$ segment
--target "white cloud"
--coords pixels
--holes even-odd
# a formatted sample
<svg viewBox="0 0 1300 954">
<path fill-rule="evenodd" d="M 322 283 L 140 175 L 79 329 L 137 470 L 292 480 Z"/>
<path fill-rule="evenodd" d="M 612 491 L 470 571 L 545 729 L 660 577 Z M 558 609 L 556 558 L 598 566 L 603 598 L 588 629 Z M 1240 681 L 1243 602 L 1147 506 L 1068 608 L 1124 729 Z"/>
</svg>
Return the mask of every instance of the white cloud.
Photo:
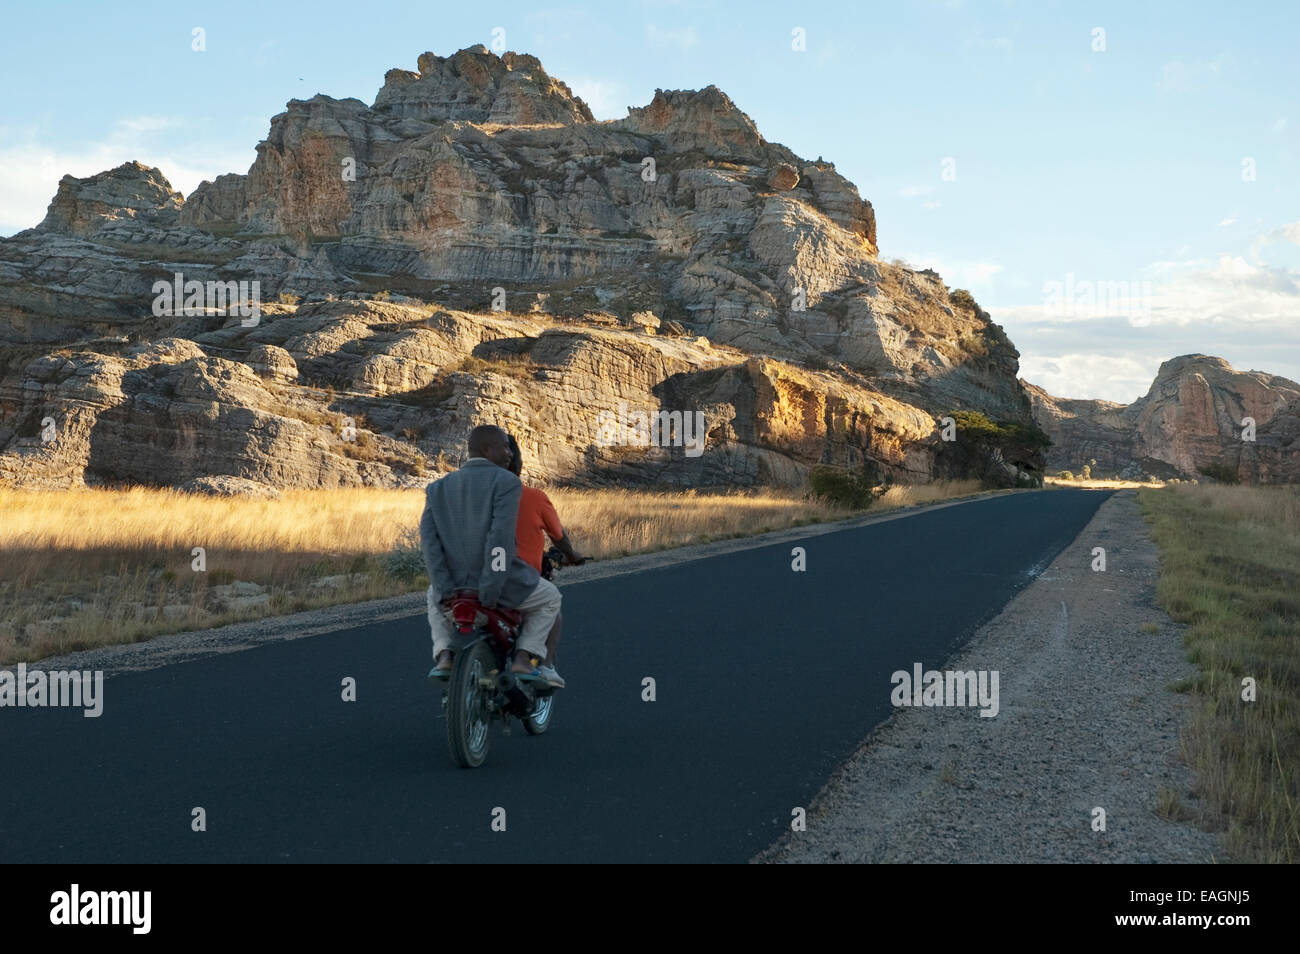
<svg viewBox="0 0 1300 954">
<path fill-rule="evenodd" d="M 1229 322 L 1243 330 L 1272 326 L 1294 328 L 1300 315 L 1300 274 L 1286 267 L 1252 264 L 1239 255 L 1221 255 L 1217 261 L 1204 261 L 1154 263 L 1145 271 L 1152 276 L 1155 290 L 1151 309 L 1153 323 L 1186 325 L 1220 320 Z"/>
<path fill-rule="evenodd" d="M 1289 223 L 1271 230 L 1260 237 L 1260 244 L 1268 244 L 1273 242 L 1284 241 L 1300 245 L 1300 221 L 1293 223 Z"/>
<path fill-rule="evenodd" d="M 574 93 L 586 102 L 597 120 L 620 119 L 626 117 L 628 108 L 628 98 L 621 85 L 591 78 L 580 78 L 567 81 Z"/>
<path fill-rule="evenodd" d="M 1280 117 L 1271 125 L 1271 131 L 1275 134 L 1279 134 L 1283 132 L 1287 125 L 1287 119 L 1284 117 Z"/>
<path fill-rule="evenodd" d="M 1002 271 L 1002 266 L 990 263 L 953 263 L 948 269 L 952 282 L 960 282 L 964 286 L 977 286 L 986 285 L 996 273 Z"/>
<path fill-rule="evenodd" d="M 1056 325 L 1117 319 L 1134 327 L 1160 326 L 1185 327 L 1223 322 L 1252 334 L 1266 328 L 1290 331 L 1300 330 L 1300 272 L 1285 266 L 1249 261 L 1241 255 L 1225 254 L 1217 258 L 1154 262 L 1127 275 L 1066 274 L 1050 277 L 1041 284 L 1039 304 L 1022 304 L 1003 309 L 1003 313 L 1019 322 L 1046 321 Z M 1253 247 L 1256 251 L 1275 241 L 1300 242 L 1300 222 L 1276 228 L 1258 239 Z"/>
<path fill-rule="evenodd" d="M 911 198 L 931 194 L 935 191 L 934 186 L 908 186 L 900 189 L 899 193 L 900 197 L 907 198 Z"/>
<path fill-rule="evenodd" d="M 1218 223 L 1217 227 L 1221 228 L 1233 225 L 1236 221 L 1235 218 L 1225 218 Z"/>
<path fill-rule="evenodd" d="M 1074 306 L 1062 312 L 1045 288 L 1041 303 L 1003 307 L 993 300 L 983 302 L 1021 351 L 1021 375 L 1059 396 L 1131 402 L 1145 392 L 1160 363 L 1179 354 L 1202 353 L 1223 357 L 1239 369 L 1259 368 L 1300 381 L 1300 270 L 1232 254 L 1223 254 L 1215 258 L 1154 262 L 1128 276 L 1069 276 Z M 1259 236 L 1254 247 L 1265 248 L 1270 242 L 1300 242 L 1300 223 L 1290 223 Z M 1126 288 L 1134 298 L 1099 293 L 1105 285 Z M 1079 291 L 1086 280 L 1094 291 L 1083 297 Z M 1066 276 L 1053 280 L 1064 286 Z"/>
<path fill-rule="evenodd" d="M 941 202 L 936 200 L 934 201 L 927 201 L 922 203 L 922 207 L 927 210 L 933 210 L 941 207 Z"/>
<path fill-rule="evenodd" d="M 131 133 L 138 134 L 156 132 L 175 127 L 177 124 L 175 120 L 162 116 L 141 116 L 119 120 L 116 125 L 124 133 Z"/>
<path fill-rule="evenodd" d="M 1020 363 L 1020 376 L 1057 397 L 1096 399 L 1128 404 L 1148 391 L 1162 360 L 1134 353 L 1104 354 L 1070 352 L 1061 354 L 1023 356 Z"/>
<path fill-rule="evenodd" d="M 912 268 L 918 270 L 929 268 L 937 272 L 948 287 L 974 289 L 987 288 L 993 276 L 1004 270 L 1000 264 L 954 260 L 946 261 L 929 254 L 908 254 L 902 257 Z"/>
<path fill-rule="evenodd" d="M 645 31 L 647 40 L 654 46 L 663 47 L 674 47 L 683 52 L 697 45 L 699 41 L 695 28 L 691 26 L 680 29 L 663 29 L 652 23 L 646 25 Z"/>
<path fill-rule="evenodd" d="M 34 130 L 0 129 L 0 167 L 7 171 L 0 179 L 0 236 L 36 226 L 42 219 L 63 175 L 87 177 L 133 160 L 161 169 L 173 187 L 187 196 L 203 181 L 228 172 L 246 172 L 256 155 L 252 147 L 242 151 L 204 154 L 177 146 L 175 142 L 155 143 L 159 133 L 177 128 L 184 123 L 167 117 L 145 116 L 119 119 L 103 141 L 87 143 L 77 149 L 62 149 L 42 144 Z"/>
</svg>

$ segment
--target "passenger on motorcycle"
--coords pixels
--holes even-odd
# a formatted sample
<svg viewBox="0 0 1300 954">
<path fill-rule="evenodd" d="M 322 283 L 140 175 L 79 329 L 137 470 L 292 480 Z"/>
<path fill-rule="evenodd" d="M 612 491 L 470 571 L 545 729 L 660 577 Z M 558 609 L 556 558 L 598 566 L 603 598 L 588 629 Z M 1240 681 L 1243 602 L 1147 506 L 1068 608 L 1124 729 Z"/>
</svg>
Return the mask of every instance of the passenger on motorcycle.
<svg viewBox="0 0 1300 954">
<path fill-rule="evenodd" d="M 566 564 L 579 565 L 586 559 L 575 551 L 551 501 L 543 491 L 525 484 L 521 495 L 516 531 L 518 555 L 541 573 L 547 575 L 544 569 L 545 538 L 549 537 L 564 556 Z M 547 655 L 538 672 L 554 687 L 564 687 L 565 682 L 555 669 L 556 651 L 562 628 L 562 613 L 557 615 L 546 640 Z M 522 452 L 513 435 L 507 435 L 512 458 L 507 468 L 519 478 L 522 472 Z"/>
<path fill-rule="evenodd" d="M 428 618 L 431 630 L 435 666 L 430 676 L 446 679 L 453 666 L 455 634 L 441 604 L 457 591 L 474 590 L 482 607 L 516 609 L 524 615 L 511 671 L 520 676 L 544 679 L 535 663 L 546 657 L 546 639 L 561 608 L 561 595 L 552 582 L 541 578 L 536 567 L 517 556 L 516 527 L 523 488 L 519 478 L 510 472 L 511 455 L 507 433 L 492 425 L 477 426 L 469 433 L 467 461 L 456 471 L 431 483 L 426 490 L 426 504 L 420 526 L 422 549 L 431 584 L 427 592 Z"/>
</svg>

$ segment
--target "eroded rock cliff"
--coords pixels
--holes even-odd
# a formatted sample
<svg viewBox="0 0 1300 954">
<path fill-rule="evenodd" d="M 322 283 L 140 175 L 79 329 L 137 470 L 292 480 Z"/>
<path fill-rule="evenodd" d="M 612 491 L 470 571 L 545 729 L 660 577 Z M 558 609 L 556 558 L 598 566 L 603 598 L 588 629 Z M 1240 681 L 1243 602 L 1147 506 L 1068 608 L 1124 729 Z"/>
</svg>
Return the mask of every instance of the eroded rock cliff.
<svg viewBox="0 0 1300 954">
<path fill-rule="evenodd" d="M 1077 474 L 1088 464 L 1093 475 L 1137 477 L 1146 474 L 1159 478 L 1228 474 L 1249 483 L 1300 481 L 1300 383 L 1257 371 L 1239 372 L 1222 359 L 1194 353 L 1163 362 L 1148 393 L 1130 405 L 1053 397 L 1034 385 L 1023 382 L 1032 400 L 1037 423 L 1054 441 L 1046 456 L 1049 471 L 1065 469 Z"/>
<path fill-rule="evenodd" d="M 120 481 L 177 484 L 224 476 L 282 487 L 417 483 L 458 460 L 466 428 L 494 419 L 521 434 L 537 480 L 690 484 L 797 483 L 811 464 L 834 463 L 904 480 L 934 477 L 940 416 L 963 408 L 1023 424 L 1032 420 L 1014 346 L 968 295 L 952 297 L 939 276 L 879 260 L 874 210 L 829 162 L 809 162 L 761 136 L 752 120 L 719 89 L 664 91 L 620 121 L 595 122 L 587 106 L 533 57 L 473 47 L 449 57 L 423 54 L 415 71 L 391 69 L 372 105 L 322 96 L 293 101 L 275 118 L 248 174 L 221 176 L 182 200 L 160 171 L 131 163 L 86 179 L 65 177 L 41 224 L 0 244 L 0 479 L 37 486 Z M 705 415 L 709 439 L 705 452 L 603 445 L 595 438 L 597 416 L 624 407 Z M 206 289 L 196 308 L 158 307 L 159 281 Z M 230 305 L 252 295 L 261 305 L 251 320 Z M 214 306 L 212 288 L 231 288 Z"/>
</svg>

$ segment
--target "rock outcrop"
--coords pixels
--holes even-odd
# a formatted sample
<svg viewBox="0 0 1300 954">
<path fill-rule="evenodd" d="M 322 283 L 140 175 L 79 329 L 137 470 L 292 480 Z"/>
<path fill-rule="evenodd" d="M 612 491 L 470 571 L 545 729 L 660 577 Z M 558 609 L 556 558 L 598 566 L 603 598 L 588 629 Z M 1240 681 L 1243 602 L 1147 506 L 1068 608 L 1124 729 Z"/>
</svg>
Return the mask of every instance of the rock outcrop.
<svg viewBox="0 0 1300 954">
<path fill-rule="evenodd" d="M 1130 405 L 1052 397 L 1040 388 L 1023 381 L 1033 403 L 1036 422 L 1054 441 L 1047 455 L 1048 471 L 1069 470 L 1077 475 L 1088 464 L 1094 476 L 1200 477 L 1217 473 L 1253 483 L 1294 482 L 1300 479 L 1300 384 L 1284 378 L 1255 371 L 1239 372 L 1220 358 L 1191 353 L 1164 362 L 1147 394 Z"/>
<path fill-rule="evenodd" d="M 86 238 L 123 220 L 139 220 L 157 225 L 175 225 L 183 204 L 182 194 L 173 190 L 160 171 L 130 161 L 114 169 L 81 179 L 68 175 L 63 177 L 39 230 Z"/>
<path fill-rule="evenodd" d="M 650 336 L 628 329 L 521 316 L 488 316 L 366 301 L 338 301 L 277 308 L 256 330 L 233 324 L 188 339 L 168 338 L 146 347 L 123 346 L 117 354 L 70 350 L 40 356 L 0 391 L 6 429 L 0 431 L 0 482 L 39 487 L 162 482 L 212 493 L 227 487 L 416 486 L 462 461 L 464 436 L 474 423 L 490 419 L 509 429 L 521 441 L 531 479 L 574 479 L 589 485 L 624 483 L 687 486 L 798 484 L 808 466 L 828 462 L 907 482 L 929 481 L 941 446 L 931 414 L 843 377 L 692 340 Z M 701 431 L 649 445 L 632 434 L 638 412 L 653 422 L 661 412 L 699 416 Z M 627 423 L 628 439 L 609 443 L 602 432 L 602 415 Z M 294 367 L 299 386 L 288 385 L 287 368 Z"/>
<path fill-rule="evenodd" d="M 762 137 L 752 120 L 718 89 L 664 91 L 620 121 L 595 122 L 585 103 L 530 56 L 472 47 L 446 58 L 426 52 L 413 70 L 390 70 L 373 104 L 322 96 L 288 102 L 245 175 L 223 175 L 182 200 L 158 170 L 131 163 L 86 179 L 64 178 L 44 222 L 0 244 L 0 480 L 38 485 L 126 481 L 178 484 L 219 476 L 277 487 L 414 484 L 458 458 L 465 428 L 490 417 L 519 429 L 539 479 L 598 483 L 616 480 L 682 484 L 796 482 L 812 463 L 835 462 L 902 479 L 925 480 L 936 474 L 937 418 L 963 408 L 996 420 L 1031 423 L 1029 399 L 1017 380 L 1018 352 L 969 295 L 952 296 L 938 275 L 880 261 L 873 208 L 830 163 L 807 161 Z M 594 442 L 594 414 L 621 404 L 706 414 L 711 449 L 696 459 L 676 448 L 612 449 Z M 258 302 L 257 315 L 234 310 L 232 302 Z M 57 441 L 43 440 L 47 418 L 56 420 Z"/>
</svg>

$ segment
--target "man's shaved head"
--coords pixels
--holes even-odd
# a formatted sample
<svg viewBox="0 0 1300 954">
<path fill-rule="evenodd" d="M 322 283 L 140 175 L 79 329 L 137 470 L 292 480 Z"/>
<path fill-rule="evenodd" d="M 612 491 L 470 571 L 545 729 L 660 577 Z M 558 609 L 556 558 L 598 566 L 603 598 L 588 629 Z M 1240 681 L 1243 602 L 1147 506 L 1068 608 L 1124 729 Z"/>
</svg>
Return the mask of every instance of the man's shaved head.
<svg viewBox="0 0 1300 954">
<path fill-rule="evenodd" d="M 508 437 L 505 431 L 494 425 L 478 425 L 469 434 L 467 443 L 469 456 L 486 458 L 503 467 L 508 465 L 511 457 Z"/>
<path fill-rule="evenodd" d="M 471 456 L 486 456 L 486 452 L 492 449 L 504 447 L 508 449 L 509 443 L 507 435 L 502 429 L 494 425 L 479 425 L 472 429 L 468 437 L 468 451 Z"/>
</svg>

